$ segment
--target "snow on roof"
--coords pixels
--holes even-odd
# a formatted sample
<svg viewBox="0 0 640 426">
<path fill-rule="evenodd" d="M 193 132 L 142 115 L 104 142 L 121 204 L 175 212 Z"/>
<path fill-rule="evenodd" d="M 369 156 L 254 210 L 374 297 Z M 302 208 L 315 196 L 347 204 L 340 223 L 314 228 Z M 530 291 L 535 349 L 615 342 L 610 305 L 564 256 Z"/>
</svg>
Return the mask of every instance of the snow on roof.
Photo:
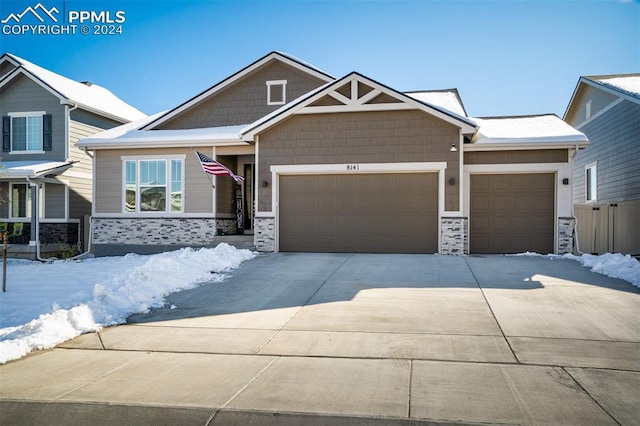
<svg viewBox="0 0 640 426">
<path fill-rule="evenodd" d="M 243 143 L 239 135 L 241 131 L 246 125 L 242 125 L 174 130 L 138 130 L 139 127 L 143 127 L 146 121 L 151 121 L 155 118 L 150 116 L 147 120 L 140 120 L 136 126 L 125 125 L 81 139 L 77 143 L 78 147 L 99 148 L 110 148 L 169 145 L 176 146 L 185 144 L 204 143 L 208 144 L 223 143 Z"/>
<path fill-rule="evenodd" d="M 620 91 L 621 90 L 633 95 L 636 97 L 640 97 L 640 74 L 631 74 L 627 75 L 607 76 L 600 76 L 586 77 L 592 80 L 611 87 Z"/>
<path fill-rule="evenodd" d="M 473 118 L 480 127 L 473 139 L 474 144 L 499 144 L 522 143 L 576 143 L 583 144 L 588 143 L 587 137 L 581 132 L 575 129 L 554 114 L 545 115 L 484 118 Z"/>
<path fill-rule="evenodd" d="M 316 66 L 297 57 L 288 53 L 280 51 L 274 51 L 274 53 L 276 53 L 284 57 L 288 58 L 305 66 L 316 71 L 334 79 L 336 78 L 331 75 L 331 74 L 321 69 Z"/>
<path fill-rule="evenodd" d="M 459 97 L 456 89 L 449 89 L 447 90 L 421 91 L 409 92 L 405 92 L 405 94 L 419 101 L 434 105 L 455 113 L 464 117 L 468 117 L 461 100 Z"/>
<path fill-rule="evenodd" d="M 163 111 L 158 113 L 112 128 L 105 131 L 89 135 L 89 136 L 80 140 L 89 139 L 102 139 L 100 140 L 113 139 L 119 137 L 131 131 L 140 129 L 149 123 L 163 114 L 164 114 L 168 111 Z"/>
<path fill-rule="evenodd" d="M 74 163 L 72 162 L 57 162 L 35 161 L 8 161 L 4 162 L 0 162 L 0 167 L 2 170 L 2 178 L 31 177 L 35 177 L 50 174 L 56 172 L 60 172 L 69 167 Z"/>
<path fill-rule="evenodd" d="M 20 66 L 57 92 L 65 98 L 84 107 L 111 115 L 129 121 L 137 120 L 146 116 L 145 114 L 120 99 L 107 89 L 96 84 L 86 84 L 75 81 L 34 64 L 12 54 L 7 53 L 8 56 L 20 64 Z"/>
</svg>

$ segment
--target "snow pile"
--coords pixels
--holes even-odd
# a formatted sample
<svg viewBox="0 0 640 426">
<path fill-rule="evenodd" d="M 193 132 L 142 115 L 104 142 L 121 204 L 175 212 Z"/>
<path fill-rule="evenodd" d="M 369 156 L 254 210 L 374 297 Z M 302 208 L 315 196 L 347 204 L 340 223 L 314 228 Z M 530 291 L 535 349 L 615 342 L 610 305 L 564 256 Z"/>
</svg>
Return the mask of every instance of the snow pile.
<svg viewBox="0 0 640 426">
<path fill-rule="evenodd" d="M 582 265 L 591 269 L 592 272 L 627 281 L 640 288 L 640 262 L 630 255 L 625 255 L 618 253 L 607 253 L 600 255 L 583 254 L 579 257 L 571 254 L 559 255 L 550 254 L 544 255 L 533 252 L 525 252 L 506 256 L 522 256 L 545 257 L 552 259 L 568 259 L 577 261 Z"/>
<path fill-rule="evenodd" d="M 0 293 L 0 336 L 0 364 L 19 358 L 34 350 L 49 348 L 83 333 L 98 330 L 105 326 L 123 323 L 130 314 L 147 312 L 152 308 L 165 306 L 164 297 L 174 292 L 193 288 L 206 281 L 221 281 L 226 277 L 223 273 L 238 267 L 243 261 L 253 258 L 256 254 L 248 250 L 240 250 L 223 243 L 212 249 L 195 250 L 190 248 L 149 256 L 129 255 L 121 257 L 90 259 L 80 262 L 59 261 L 49 264 L 26 261 L 10 260 L 7 269 L 7 293 Z"/>
<path fill-rule="evenodd" d="M 585 254 L 578 256 L 567 254 L 562 257 L 572 259 L 581 263 L 583 266 L 591 268 L 591 271 L 611 277 L 625 280 L 640 288 L 640 262 L 629 255 L 623 255 L 619 253 L 608 253 L 601 255 L 595 255 Z"/>
</svg>

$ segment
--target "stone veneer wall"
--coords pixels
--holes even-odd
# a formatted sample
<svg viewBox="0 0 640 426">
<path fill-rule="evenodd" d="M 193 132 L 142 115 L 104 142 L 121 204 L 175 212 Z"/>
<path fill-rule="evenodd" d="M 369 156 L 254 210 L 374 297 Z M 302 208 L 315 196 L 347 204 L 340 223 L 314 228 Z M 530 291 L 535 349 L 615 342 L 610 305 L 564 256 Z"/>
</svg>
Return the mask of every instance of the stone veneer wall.
<svg viewBox="0 0 640 426">
<path fill-rule="evenodd" d="M 461 255 L 469 253 L 468 236 L 468 218 L 464 217 L 443 217 L 441 220 L 441 248 L 440 253 L 444 255 Z"/>
<path fill-rule="evenodd" d="M 275 251 L 276 232 L 275 229 L 275 218 L 254 217 L 254 244 L 257 251 L 267 252 L 271 252 Z"/>
<path fill-rule="evenodd" d="M 573 253 L 574 249 L 574 240 L 575 218 L 571 217 L 560 217 L 558 220 L 558 246 L 557 253 L 562 254 Z"/>
<path fill-rule="evenodd" d="M 54 244 L 58 243 L 75 245 L 73 244 L 78 244 L 78 239 L 80 223 L 40 223 L 39 229 L 40 233 L 39 237 L 42 244 Z"/>
<path fill-rule="evenodd" d="M 231 219 L 195 218 L 93 218 L 93 244 L 160 245 L 188 245 L 198 246 L 212 244 L 216 235 L 220 234 L 220 230 L 226 234 L 236 234 L 236 221 Z"/>
</svg>

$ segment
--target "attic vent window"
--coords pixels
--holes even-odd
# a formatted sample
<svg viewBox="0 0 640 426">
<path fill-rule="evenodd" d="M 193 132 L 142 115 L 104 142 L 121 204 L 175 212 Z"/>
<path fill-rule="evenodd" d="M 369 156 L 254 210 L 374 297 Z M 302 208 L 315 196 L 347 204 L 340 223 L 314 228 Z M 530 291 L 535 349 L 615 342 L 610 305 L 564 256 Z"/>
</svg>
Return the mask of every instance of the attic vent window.
<svg viewBox="0 0 640 426">
<path fill-rule="evenodd" d="M 272 81 L 266 81 L 267 89 L 267 105 L 284 105 L 286 102 L 286 88 L 287 80 L 276 80 Z"/>
<path fill-rule="evenodd" d="M 592 101 L 590 100 L 586 102 L 585 109 L 585 119 L 587 119 L 591 118 L 592 114 Z"/>
</svg>

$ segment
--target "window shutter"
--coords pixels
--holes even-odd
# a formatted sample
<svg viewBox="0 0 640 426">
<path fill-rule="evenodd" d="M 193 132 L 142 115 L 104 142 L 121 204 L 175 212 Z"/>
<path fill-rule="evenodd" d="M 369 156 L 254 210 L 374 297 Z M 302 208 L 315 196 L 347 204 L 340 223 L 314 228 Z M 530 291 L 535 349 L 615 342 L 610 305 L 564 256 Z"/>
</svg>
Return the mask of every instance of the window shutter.
<svg viewBox="0 0 640 426">
<path fill-rule="evenodd" d="M 11 148 L 10 134 L 11 122 L 11 117 L 9 116 L 3 116 L 2 119 L 2 124 L 3 146 L 3 152 L 9 152 Z"/>
<path fill-rule="evenodd" d="M 45 114 L 43 117 L 43 151 L 52 151 L 52 114 Z"/>
</svg>

